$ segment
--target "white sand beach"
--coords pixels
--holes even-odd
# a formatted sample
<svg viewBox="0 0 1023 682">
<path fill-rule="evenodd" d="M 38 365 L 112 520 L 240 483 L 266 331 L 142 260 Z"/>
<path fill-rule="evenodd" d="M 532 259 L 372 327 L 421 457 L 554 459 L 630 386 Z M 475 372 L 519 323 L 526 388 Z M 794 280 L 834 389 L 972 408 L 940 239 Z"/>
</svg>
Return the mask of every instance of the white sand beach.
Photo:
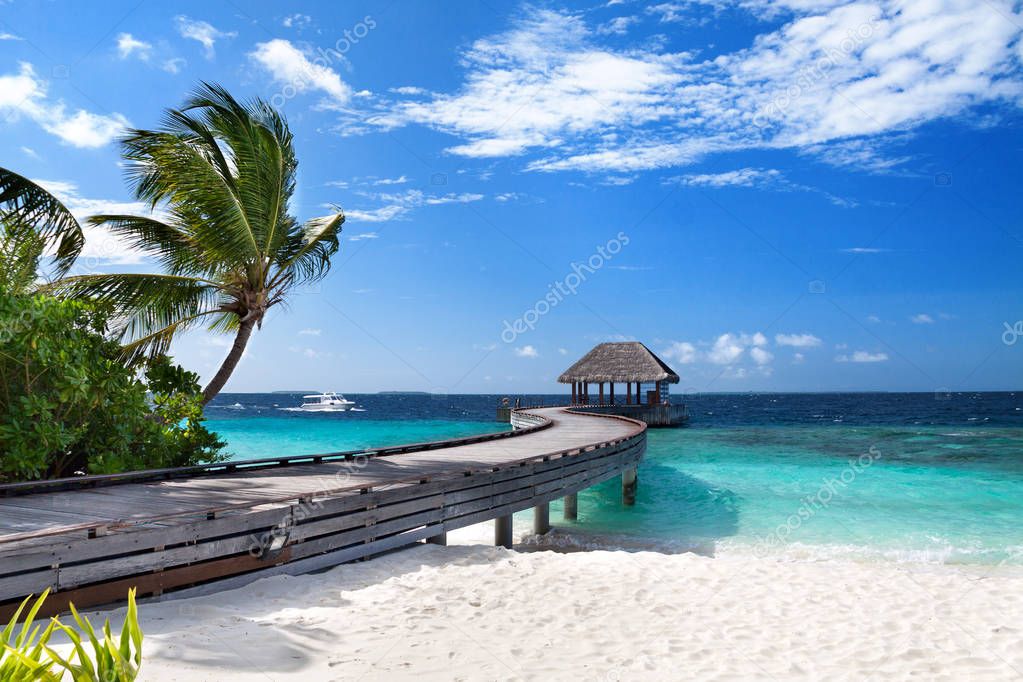
<svg viewBox="0 0 1023 682">
<path fill-rule="evenodd" d="M 266 578 L 243 588 L 206 597 L 144 604 L 141 610 L 146 639 L 142 679 L 162 682 L 212 680 L 601 680 L 735 680 L 844 679 L 1009 680 L 1023 676 L 1023 575 L 1016 569 L 980 569 L 949 566 L 838 562 L 798 562 L 646 552 L 598 551 L 568 553 L 511 551 L 473 543 L 490 537 L 486 524 L 454 534 L 449 547 L 424 546 L 306 576 Z"/>
</svg>

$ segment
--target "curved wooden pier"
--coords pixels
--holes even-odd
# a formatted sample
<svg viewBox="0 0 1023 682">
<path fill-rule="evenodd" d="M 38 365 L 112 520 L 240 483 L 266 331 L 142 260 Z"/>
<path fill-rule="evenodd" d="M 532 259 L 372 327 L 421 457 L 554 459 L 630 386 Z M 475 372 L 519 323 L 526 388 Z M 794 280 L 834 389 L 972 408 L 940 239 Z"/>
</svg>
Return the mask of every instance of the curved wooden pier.
<svg viewBox="0 0 1023 682">
<path fill-rule="evenodd" d="M 82 607 L 122 600 L 131 586 L 142 596 L 178 589 L 190 594 L 205 590 L 230 588 L 273 573 L 302 573 L 360 559 L 424 540 L 442 542 L 447 531 L 497 518 L 497 543 L 511 546 L 510 514 L 535 507 L 535 531 L 546 532 L 548 502 L 566 496 L 566 516 L 574 517 L 576 492 L 621 474 L 626 504 L 635 490 L 635 468 L 646 449 L 646 426 L 635 420 L 558 408 L 519 409 L 512 414 L 513 431 L 460 439 L 364 451 L 266 459 L 183 468 L 0 486 L 0 620 L 25 596 L 49 588 L 55 593 L 46 604 L 52 612 L 63 610 L 69 600 Z"/>
</svg>

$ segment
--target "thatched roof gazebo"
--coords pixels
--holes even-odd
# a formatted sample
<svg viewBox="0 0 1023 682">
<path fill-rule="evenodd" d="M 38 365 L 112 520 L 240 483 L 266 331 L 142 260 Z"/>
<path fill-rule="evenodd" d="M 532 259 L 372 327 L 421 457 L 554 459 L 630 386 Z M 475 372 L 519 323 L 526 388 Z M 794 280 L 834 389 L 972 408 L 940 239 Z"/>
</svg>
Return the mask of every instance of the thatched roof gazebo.
<svg viewBox="0 0 1023 682">
<path fill-rule="evenodd" d="M 633 404 L 632 390 L 635 384 L 635 404 L 668 404 L 668 384 L 680 382 L 680 378 L 670 367 L 641 342 L 610 342 L 597 345 L 559 377 L 558 382 L 572 384 L 572 405 L 589 405 L 589 383 L 599 384 L 599 405 L 615 405 L 615 383 L 623 383 L 627 386 L 625 405 Z M 654 390 L 648 392 L 645 402 L 642 398 L 642 387 L 643 383 L 654 383 Z M 609 384 L 610 391 L 605 401 L 604 383 Z"/>
</svg>

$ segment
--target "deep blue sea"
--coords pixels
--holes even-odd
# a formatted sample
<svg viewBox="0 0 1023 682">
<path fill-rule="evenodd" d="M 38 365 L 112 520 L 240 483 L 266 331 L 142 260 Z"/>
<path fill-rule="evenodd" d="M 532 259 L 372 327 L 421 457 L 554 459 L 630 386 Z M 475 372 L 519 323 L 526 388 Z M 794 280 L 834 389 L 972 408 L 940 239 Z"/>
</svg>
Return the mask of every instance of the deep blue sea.
<svg viewBox="0 0 1023 682">
<path fill-rule="evenodd" d="M 685 428 L 651 430 L 635 507 L 622 508 L 615 480 L 580 493 L 578 531 L 597 534 L 606 542 L 715 554 L 742 553 L 802 559 L 832 558 L 947 563 L 1023 565 L 1023 393 L 969 393 L 935 394 L 860 393 L 852 394 L 718 394 L 687 396 L 692 422 Z M 483 433 L 509 428 L 494 421 L 500 396 L 392 394 L 348 395 L 364 411 L 326 414 L 288 411 L 301 402 L 301 394 L 222 394 L 207 408 L 208 426 L 219 433 L 236 459 L 357 449 Z M 523 396 L 524 402 L 562 403 L 565 396 Z M 560 507 L 554 503 L 551 518 L 560 526 Z"/>
</svg>

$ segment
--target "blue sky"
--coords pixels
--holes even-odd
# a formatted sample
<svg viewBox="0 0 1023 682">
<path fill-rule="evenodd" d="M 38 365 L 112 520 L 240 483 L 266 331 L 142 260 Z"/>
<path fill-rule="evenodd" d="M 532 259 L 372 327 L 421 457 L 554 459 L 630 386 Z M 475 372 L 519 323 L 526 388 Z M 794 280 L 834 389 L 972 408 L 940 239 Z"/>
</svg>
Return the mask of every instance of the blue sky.
<svg viewBox="0 0 1023 682">
<path fill-rule="evenodd" d="M 675 366 L 685 391 L 1018 389 L 1023 372 L 1023 228 L 1020 217 L 1023 20 L 1018 2 L 961 1 L 699 0 L 562 4 L 359 2 L 334 3 L 104 2 L 0 2 L 0 164 L 47 184 L 79 214 L 139 209 L 122 180 L 116 138 L 125 125 L 150 128 L 200 80 L 217 81 L 239 96 L 265 98 L 284 110 L 295 133 L 301 168 L 294 211 L 301 219 L 320 215 L 331 202 L 346 210 L 345 240 L 329 278 L 271 314 L 226 390 L 301 389 L 514 393 L 556 390 L 555 376 L 598 341 L 640 339 Z M 79 269 L 102 271 L 152 269 L 151 263 L 94 229 Z M 181 363 L 210 377 L 230 340 L 197 333 L 178 341 L 173 351 Z"/>
</svg>

